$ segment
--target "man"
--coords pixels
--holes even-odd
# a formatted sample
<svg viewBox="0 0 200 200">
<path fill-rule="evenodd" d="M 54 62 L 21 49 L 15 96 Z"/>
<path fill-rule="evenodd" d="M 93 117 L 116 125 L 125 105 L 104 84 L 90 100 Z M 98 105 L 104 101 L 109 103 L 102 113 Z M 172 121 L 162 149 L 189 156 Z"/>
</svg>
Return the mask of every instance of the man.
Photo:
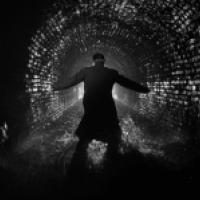
<svg viewBox="0 0 200 200">
<path fill-rule="evenodd" d="M 138 92 L 147 93 L 151 90 L 143 86 L 142 86 L 118 73 L 116 70 L 108 68 L 104 66 L 105 61 L 104 54 L 97 53 L 93 56 L 93 60 L 95 64 L 93 67 L 83 68 L 76 74 L 68 80 L 65 86 L 59 87 L 54 87 L 54 90 L 60 90 L 67 89 L 81 82 L 84 82 L 84 96 L 83 101 L 84 111 L 84 115 L 76 132 L 76 134 L 80 139 L 78 144 L 73 158 L 72 163 L 76 163 L 79 159 L 79 165 L 83 165 L 87 157 L 86 149 L 89 143 L 94 139 L 100 140 L 108 143 L 107 155 L 109 159 L 114 157 L 116 155 L 120 138 L 120 133 L 121 133 L 118 121 L 117 113 L 116 108 L 114 101 L 112 97 L 112 89 L 114 84 L 117 83 L 127 88 L 137 91 Z"/>
</svg>

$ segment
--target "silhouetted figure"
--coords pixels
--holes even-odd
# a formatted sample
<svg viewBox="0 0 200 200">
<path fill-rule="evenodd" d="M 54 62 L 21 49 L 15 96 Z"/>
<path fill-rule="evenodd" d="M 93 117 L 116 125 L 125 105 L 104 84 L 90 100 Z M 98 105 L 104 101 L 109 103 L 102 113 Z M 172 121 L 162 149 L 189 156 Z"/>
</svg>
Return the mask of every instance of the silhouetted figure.
<svg viewBox="0 0 200 200">
<path fill-rule="evenodd" d="M 76 129 L 76 134 L 80 139 L 73 157 L 72 162 L 72 168 L 81 167 L 79 168 L 84 168 L 84 164 L 87 159 L 87 154 L 86 150 L 89 143 L 94 139 L 100 140 L 108 143 L 107 154 L 108 160 L 112 158 L 113 160 L 117 153 L 118 145 L 120 140 L 121 132 L 119 125 L 115 103 L 112 97 L 112 89 L 114 84 L 117 83 L 127 88 L 137 91 L 138 92 L 147 93 L 151 90 L 143 86 L 142 86 L 118 73 L 116 70 L 108 68 L 104 66 L 105 59 L 103 54 L 98 53 L 93 56 L 93 60 L 96 66 L 81 69 L 79 72 L 69 79 L 66 85 L 62 87 L 55 87 L 54 90 L 62 90 L 67 89 L 81 82 L 84 82 L 84 96 L 83 101 L 84 111 L 84 115 L 77 130 Z"/>
</svg>

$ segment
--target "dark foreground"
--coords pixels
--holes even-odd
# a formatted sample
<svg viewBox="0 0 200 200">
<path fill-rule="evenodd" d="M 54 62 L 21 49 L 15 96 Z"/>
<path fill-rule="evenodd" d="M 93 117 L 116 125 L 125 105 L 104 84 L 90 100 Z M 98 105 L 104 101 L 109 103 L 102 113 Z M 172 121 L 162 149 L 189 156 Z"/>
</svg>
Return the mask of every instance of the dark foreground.
<svg viewBox="0 0 200 200">
<path fill-rule="evenodd" d="M 186 195 L 190 198 L 199 192 L 198 185 L 200 178 L 199 172 L 200 168 L 200 158 L 199 153 L 200 147 L 199 142 L 181 141 L 166 137 L 166 133 L 160 132 L 159 136 L 154 134 L 155 130 L 159 131 L 148 124 L 148 120 L 136 115 L 131 116 L 135 122 L 129 130 L 133 131 L 132 139 L 129 145 L 129 150 L 125 153 L 120 153 L 115 161 L 105 161 L 101 168 L 84 169 L 80 167 L 71 174 L 69 172 L 70 160 L 73 155 L 76 144 L 75 139 L 70 142 L 63 137 L 67 131 L 73 133 L 80 120 L 81 112 L 80 105 L 76 105 L 68 114 L 43 132 L 43 134 L 39 133 L 26 138 L 23 142 L 19 143 L 12 152 L 7 152 L 2 148 L 0 159 L 0 186 L 1 194 L 4 198 L 15 197 L 23 197 L 27 199 L 41 197 L 51 198 L 49 197 L 71 199 L 75 197 L 92 197 L 96 198 L 101 197 L 119 197 L 124 198 L 128 197 L 132 199 L 136 197 L 157 198 L 161 199 L 165 197 L 174 197 L 175 194 L 179 196 Z M 126 108 L 119 106 L 122 117 L 126 112 Z M 126 126 L 130 126 L 128 118 L 125 122 Z M 160 138 L 164 138 L 164 144 Z"/>
<path fill-rule="evenodd" d="M 195 165 L 183 170 L 170 170 L 156 161 L 150 158 L 146 159 L 136 152 L 133 152 L 128 155 L 124 156 L 119 162 L 117 166 L 115 166 L 110 169 L 105 169 L 99 173 L 95 173 L 91 171 L 85 173 L 85 179 L 80 179 L 76 177 L 69 182 L 67 176 L 58 178 L 50 174 L 41 174 L 40 180 L 33 180 L 29 183 L 24 184 L 20 183 L 24 177 L 21 177 L 21 181 L 16 175 L 4 170 L 1 170 L 1 194 L 3 194 L 7 197 L 24 197 L 28 198 L 41 197 L 59 197 L 64 196 L 67 198 L 88 196 L 101 197 L 106 197 L 111 196 L 115 197 L 136 196 L 155 196 L 155 197 L 178 194 L 187 194 L 189 195 L 198 194 L 199 170 L 199 162 Z M 49 169 L 44 169 L 45 171 Z"/>
</svg>

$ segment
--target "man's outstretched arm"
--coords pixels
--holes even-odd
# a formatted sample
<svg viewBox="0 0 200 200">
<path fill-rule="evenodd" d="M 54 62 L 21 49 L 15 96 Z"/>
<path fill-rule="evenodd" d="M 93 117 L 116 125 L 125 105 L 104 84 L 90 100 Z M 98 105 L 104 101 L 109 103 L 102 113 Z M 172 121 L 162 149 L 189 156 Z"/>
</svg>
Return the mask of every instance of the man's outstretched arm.
<svg viewBox="0 0 200 200">
<path fill-rule="evenodd" d="M 64 90 L 69 88 L 78 84 L 84 80 L 84 69 L 81 70 L 73 76 L 67 79 L 66 83 L 64 84 L 66 85 L 60 86 L 54 86 L 53 89 L 55 91 Z"/>
<path fill-rule="evenodd" d="M 137 83 L 127 78 L 122 75 L 118 74 L 116 80 L 116 82 L 120 84 L 120 85 L 125 87 L 129 89 L 137 91 L 137 92 L 146 93 L 150 92 L 149 88 L 148 88 Z"/>
</svg>

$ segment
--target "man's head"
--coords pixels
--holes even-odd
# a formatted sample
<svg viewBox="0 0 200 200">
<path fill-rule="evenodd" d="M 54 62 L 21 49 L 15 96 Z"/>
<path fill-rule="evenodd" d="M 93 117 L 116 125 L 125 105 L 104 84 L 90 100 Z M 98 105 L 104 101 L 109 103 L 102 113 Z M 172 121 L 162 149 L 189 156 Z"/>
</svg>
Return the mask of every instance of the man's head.
<svg viewBox="0 0 200 200">
<path fill-rule="evenodd" d="M 105 61 L 104 55 L 100 53 L 97 53 L 93 55 L 93 60 L 96 66 L 97 65 L 104 65 Z"/>
</svg>

